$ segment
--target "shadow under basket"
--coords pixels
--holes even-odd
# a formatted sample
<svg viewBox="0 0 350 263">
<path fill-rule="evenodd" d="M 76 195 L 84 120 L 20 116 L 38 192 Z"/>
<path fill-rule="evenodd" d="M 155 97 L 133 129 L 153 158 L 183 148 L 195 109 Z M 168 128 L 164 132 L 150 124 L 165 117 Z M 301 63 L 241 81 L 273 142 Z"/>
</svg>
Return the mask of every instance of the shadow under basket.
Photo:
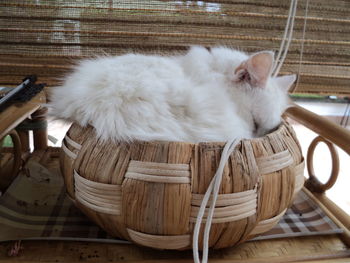
<svg viewBox="0 0 350 263">
<path fill-rule="evenodd" d="M 84 213 L 112 236 L 123 238 L 144 246 L 160 249 L 188 249 L 192 247 L 192 235 L 198 211 L 205 192 L 218 167 L 224 143 L 202 143 L 194 144 L 178 142 L 151 142 L 115 143 L 98 140 L 92 127 L 81 127 L 74 123 L 67 133 L 63 142 L 60 160 L 61 169 L 69 196 Z M 277 130 L 261 138 L 240 141 L 231 155 L 225 166 L 220 190 L 215 208 L 209 242 L 210 247 L 221 248 L 232 246 L 243 242 L 271 229 L 279 220 L 291 204 L 297 192 L 301 190 L 304 182 L 304 161 L 299 143 L 291 126 L 284 121 Z M 202 231 L 206 220 L 206 212 L 204 216 Z M 199 238 L 200 245 L 202 242 L 202 232 Z"/>
</svg>

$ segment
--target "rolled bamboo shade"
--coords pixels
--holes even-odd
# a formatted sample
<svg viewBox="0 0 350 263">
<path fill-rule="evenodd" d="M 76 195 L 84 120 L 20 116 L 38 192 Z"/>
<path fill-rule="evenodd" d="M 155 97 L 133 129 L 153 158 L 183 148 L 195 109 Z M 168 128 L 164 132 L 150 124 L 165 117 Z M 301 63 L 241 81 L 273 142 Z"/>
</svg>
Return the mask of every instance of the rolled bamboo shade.
<svg viewBox="0 0 350 263">
<path fill-rule="evenodd" d="M 37 74 L 40 80 L 51 86 L 59 84 L 61 79 L 70 69 L 76 60 L 106 54 L 116 55 L 132 51 L 147 53 L 161 52 L 168 53 L 186 50 L 189 45 L 203 45 L 208 47 L 218 45 L 232 46 L 248 52 L 252 52 L 264 49 L 278 51 L 286 22 L 290 2 L 277 0 L 251 0 L 245 1 L 233 0 L 189 1 L 132 1 L 112 0 L 108 1 L 92 0 L 28 0 L 24 1 L 2 0 L 0 4 L 0 85 L 16 85 L 26 74 Z M 350 95 L 350 0 L 309 0 L 309 7 L 304 48 L 303 59 L 300 70 L 300 82 L 294 92 Z M 281 74 L 298 73 L 306 0 L 299 0 L 292 42 L 285 62 L 281 70 Z"/>
</svg>

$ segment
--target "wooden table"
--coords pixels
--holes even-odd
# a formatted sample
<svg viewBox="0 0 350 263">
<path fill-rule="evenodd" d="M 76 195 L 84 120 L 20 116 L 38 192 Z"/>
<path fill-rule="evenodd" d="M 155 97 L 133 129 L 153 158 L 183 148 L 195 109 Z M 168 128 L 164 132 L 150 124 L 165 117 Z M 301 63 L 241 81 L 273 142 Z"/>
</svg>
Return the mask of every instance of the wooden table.
<svg viewBox="0 0 350 263">
<path fill-rule="evenodd" d="M 7 252 L 15 242 L 0 243 L 0 262 L 21 262 L 25 263 L 32 262 L 94 262 L 98 263 L 103 262 L 130 262 L 165 263 L 176 262 L 183 263 L 192 262 L 192 251 L 160 251 L 129 244 L 108 244 L 89 242 L 57 241 L 22 241 L 22 249 L 17 257 L 8 257 Z M 336 262 L 350 262 L 350 251 L 344 243 L 335 235 L 330 236 L 308 237 L 278 239 L 261 241 L 249 242 L 242 244 L 235 248 L 231 248 L 218 250 L 212 250 L 209 254 L 209 263 L 246 263 L 309 262 L 331 263 Z"/>
</svg>

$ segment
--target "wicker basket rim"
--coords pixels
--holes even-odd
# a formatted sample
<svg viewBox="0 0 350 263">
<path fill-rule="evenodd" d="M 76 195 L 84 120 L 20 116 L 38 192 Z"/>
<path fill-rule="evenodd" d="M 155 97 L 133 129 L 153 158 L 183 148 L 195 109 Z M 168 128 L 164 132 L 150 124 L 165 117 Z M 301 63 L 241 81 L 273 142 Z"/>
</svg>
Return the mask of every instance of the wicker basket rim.
<svg viewBox="0 0 350 263">
<path fill-rule="evenodd" d="M 207 144 L 216 145 L 221 148 L 225 146 L 226 142 L 204 142 L 194 143 L 179 141 L 160 141 L 162 140 L 146 141 L 136 140 L 129 143 L 132 144 L 147 145 L 158 144 L 175 143 L 181 145 L 193 147 L 200 144 Z M 262 140 L 266 137 L 271 135 L 280 133 L 282 129 L 284 129 L 285 126 L 289 126 L 290 125 L 287 121 L 283 119 L 279 125 L 279 126 L 269 133 L 261 137 L 247 139 L 245 138 L 241 139 L 239 143 L 237 144 L 236 149 L 240 144 L 245 141 L 254 141 L 256 142 Z M 90 126 L 93 128 L 91 125 Z"/>
</svg>

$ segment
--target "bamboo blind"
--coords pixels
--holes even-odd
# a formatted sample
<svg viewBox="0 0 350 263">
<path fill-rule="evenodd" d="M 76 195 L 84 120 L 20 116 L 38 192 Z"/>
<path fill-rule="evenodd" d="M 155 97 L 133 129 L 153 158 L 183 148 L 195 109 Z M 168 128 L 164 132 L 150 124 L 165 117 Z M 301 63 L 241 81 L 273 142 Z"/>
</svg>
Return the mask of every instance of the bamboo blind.
<svg viewBox="0 0 350 263">
<path fill-rule="evenodd" d="M 104 54 L 116 55 L 131 51 L 141 51 L 145 53 L 161 52 L 166 53 L 187 49 L 189 45 L 197 44 L 206 46 L 223 45 L 235 47 L 250 52 L 265 49 L 278 51 L 286 22 L 290 1 L 270 0 L 247 0 L 175 1 L 79 0 L 1 0 L 0 5 L 0 85 L 15 85 L 26 75 L 36 73 L 40 80 L 51 86 L 59 84 L 60 80 L 77 59 L 86 58 Z M 303 57 L 300 69 L 300 81 L 295 91 L 301 93 L 350 94 L 350 0 L 310 0 Z M 306 0 L 299 0 L 297 14 L 295 21 L 295 31 L 288 55 L 280 74 L 298 73 Z"/>
</svg>

